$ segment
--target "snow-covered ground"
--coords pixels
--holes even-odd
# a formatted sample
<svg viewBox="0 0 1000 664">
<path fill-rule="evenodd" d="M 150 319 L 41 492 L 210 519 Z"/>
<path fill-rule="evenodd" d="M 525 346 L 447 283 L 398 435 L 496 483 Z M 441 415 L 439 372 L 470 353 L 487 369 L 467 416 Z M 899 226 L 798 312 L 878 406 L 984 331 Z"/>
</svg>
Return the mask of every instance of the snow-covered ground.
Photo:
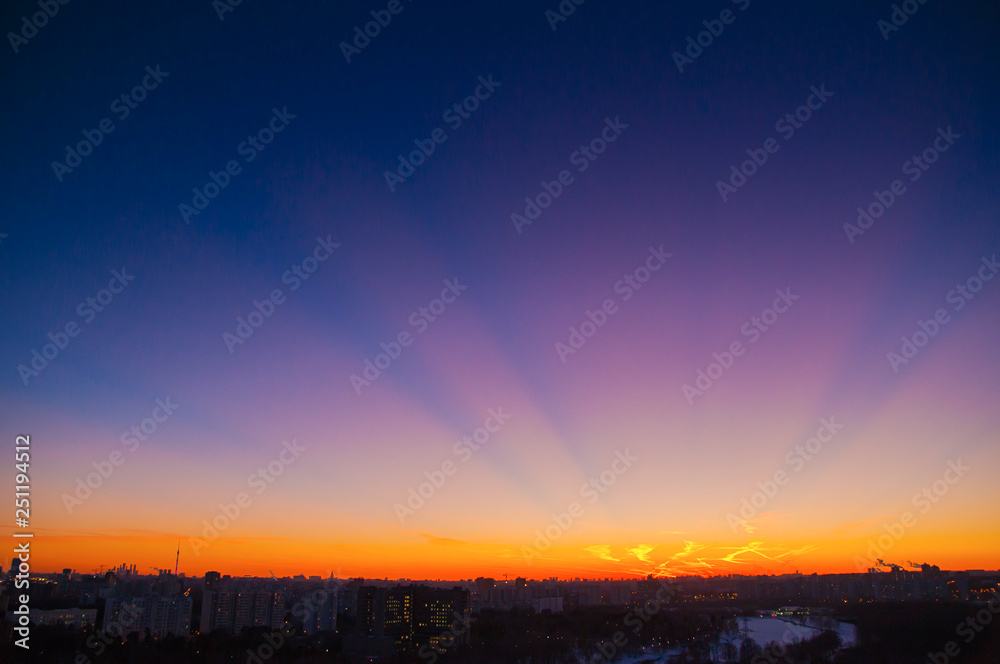
<svg viewBox="0 0 1000 664">
<path fill-rule="evenodd" d="M 823 630 L 794 623 L 789 619 L 773 617 L 748 618 L 748 628 L 751 638 L 762 647 L 772 642 L 787 644 L 797 641 L 810 639 L 821 634 Z M 665 664 L 669 658 L 684 651 L 680 648 L 670 648 L 639 655 L 624 655 L 614 664 Z M 856 632 L 854 624 L 844 623 L 837 623 L 836 628 L 845 648 L 856 644 Z M 732 642 L 738 647 L 742 635 L 735 633 L 723 637 L 722 642 Z M 738 622 L 742 628 L 742 619 Z"/>
<path fill-rule="evenodd" d="M 748 626 L 751 638 L 763 647 L 769 642 L 779 642 L 783 644 L 789 644 L 796 641 L 812 639 L 821 634 L 823 630 L 812 627 L 807 627 L 787 619 L 772 617 L 748 618 Z M 856 644 L 856 634 L 855 625 L 848 623 L 837 623 L 836 630 L 842 641 L 845 648 Z M 739 635 L 733 635 L 732 640 L 739 640 Z"/>
</svg>

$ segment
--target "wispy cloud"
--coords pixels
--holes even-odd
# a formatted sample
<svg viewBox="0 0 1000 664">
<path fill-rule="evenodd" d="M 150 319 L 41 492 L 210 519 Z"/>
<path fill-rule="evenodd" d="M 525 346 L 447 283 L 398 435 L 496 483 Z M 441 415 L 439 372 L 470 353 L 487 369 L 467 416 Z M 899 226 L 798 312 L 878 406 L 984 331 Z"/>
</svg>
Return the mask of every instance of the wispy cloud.
<svg viewBox="0 0 1000 664">
<path fill-rule="evenodd" d="M 585 548 L 584 550 L 602 559 L 614 562 L 620 562 L 620 559 L 614 558 L 611 554 L 611 545 L 593 545 Z"/>
<path fill-rule="evenodd" d="M 631 554 L 643 562 L 649 564 L 656 564 L 648 556 L 649 553 L 653 551 L 655 547 L 642 544 L 640 544 L 626 551 Z"/>
<path fill-rule="evenodd" d="M 710 545 L 688 540 L 684 540 L 684 549 L 681 551 L 671 556 L 671 560 L 678 560 L 698 551 L 705 549 Z"/>
<path fill-rule="evenodd" d="M 772 561 L 783 562 L 778 559 L 783 556 L 793 554 L 796 550 L 790 551 L 779 555 L 779 558 L 775 558 L 766 554 L 765 551 L 773 551 L 774 549 L 764 548 L 764 541 L 753 541 L 742 547 L 723 547 L 723 549 L 732 549 L 732 552 L 721 559 L 723 562 L 741 564 L 749 561 L 739 558 L 745 554 L 753 554 Z"/>
</svg>

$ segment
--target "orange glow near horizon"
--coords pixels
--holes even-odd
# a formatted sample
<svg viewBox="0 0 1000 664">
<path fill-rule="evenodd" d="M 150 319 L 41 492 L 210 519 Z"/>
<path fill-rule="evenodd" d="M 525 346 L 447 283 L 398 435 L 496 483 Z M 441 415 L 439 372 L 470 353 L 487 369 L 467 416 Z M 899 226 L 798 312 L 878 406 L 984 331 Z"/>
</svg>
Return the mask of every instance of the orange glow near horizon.
<svg viewBox="0 0 1000 664">
<path fill-rule="evenodd" d="M 713 576 L 733 574 L 756 575 L 857 573 L 867 570 L 858 567 L 870 542 L 878 542 L 878 534 L 863 538 L 848 538 L 826 541 L 822 546 L 803 542 L 700 542 L 669 537 L 669 544 L 584 544 L 571 541 L 554 543 L 548 550 L 527 562 L 520 545 L 468 542 L 423 536 L 423 541 L 376 547 L 344 542 L 322 542 L 245 537 L 234 535 L 221 537 L 195 555 L 188 539 L 180 539 L 180 572 L 190 576 L 203 576 L 209 569 L 234 576 L 318 576 L 452 580 L 486 577 L 566 578 L 638 578 L 648 576 Z M 156 568 L 172 570 L 178 537 L 165 534 L 110 531 L 97 537 L 84 535 L 57 535 L 38 531 L 32 543 L 32 570 L 40 573 L 57 572 L 68 566 L 80 573 L 91 573 L 125 564 L 135 564 L 140 574 L 156 574 Z M 879 557 L 908 569 L 912 563 L 931 562 L 946 570 L 997 569 L 995 539 L 972 535 L 930 538 L 912 534 L 897 541 Z"/>
</svg>

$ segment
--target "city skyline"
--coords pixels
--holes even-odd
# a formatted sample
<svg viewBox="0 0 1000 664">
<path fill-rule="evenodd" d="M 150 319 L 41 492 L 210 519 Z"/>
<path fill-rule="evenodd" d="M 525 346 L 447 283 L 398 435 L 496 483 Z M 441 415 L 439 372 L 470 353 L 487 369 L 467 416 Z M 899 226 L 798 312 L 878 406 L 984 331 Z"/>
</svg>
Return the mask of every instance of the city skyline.
<svg viewBox="0 0 1000 664">
<path fill-rule="evenodd" d="M 154 576 L 136 575 L 134 566 L 122 566 L 99 577 L 70 571 L 33 578 L 42 610 L 31 611 L 36 629 L 73 635 L 47 654 L 56 662 L 69 656 L 80 663 L 104 656 L 120 662 L 129 651 L 150 657 L 159 652 L 178 660 L 210 650 L 218 660 L 237 656 L 255 664 L 263 663 L 284 647 L 302 659 L 312 653 L 346 662 L 419 658 L 433 660 L 447 652 L 470 661 L 523 659 L 526 652 L 562 651 L 569 661 L 614 659 L 617 652 L 648 655 L 706 651 L 712 661 L 747 661 L 755 652 L 793 650 L 801 662 L 815 659 L 801 656 L 802 650 L 819 650 L 827 660 L 834 651 L 857 662 L 872 648 L 869 631 L 889 619 L 893 624 L 882 627 L 881 651 L 919 653 L 930 646 L 954 654 L 965 647 L 941 642 L 941 622 L 952 623 L 967 607 L 981 610 L 958 623 L 958 634 L 978 652 L 995 651 L 995 636 L 976 637 L 1000 609 L 1000 571 L 950 572 L 925 563 L 917 570 L 892 569 L 858 574 L 804 576 L 643 578 L 622 580 L 477 578 L 455 581 L 348 579 L 312 577 L 235 577 L 210 570 L 203 578 L 178 576 L 165 570 Z M 551 634 L 555 625 L 572 632 L 572 637 Z M 66 608 L 75 603 L 96 608 Z M 920 615 L 920 629 L 911 624 Z"/>
<path fill-rule="evenodd" d="M 103 566 L 89 571 L 72 568 L 64 568 L 60 570 L 38 570 L 39 575 L 63 575 L 102 578 L 109 573 L 120 579 L 129 577 L 148 578 L 222 579 L 233 582 L 244 580 L 295 580 L 326 581 L 330 579 L 341 581 L 362 580 L 366 582 L 389 583 L 431 583 L 471 582 L 481 579 L 486 579 L 496 583 L 514 583 L 517 579 L 532 582 L 593 582 L 646 580 L 650 578 L 684 580 L 696 579 L 709 580 L 735 578 L 762 578 L 869 575 L 874 573 L 888 574 L 897 570 L 913 574 L 931 571 L 936 574 L 953 575 L 981 574 L 985 576 L 994 576 L 1000 573 L 1000 569 L 975 569 L 951 570 L 927 563 L 918 564 L 908 560 L 904 565 L 877 561 L 873 567 L 863 571 L 833 572 L 823 574 L 798 570 L 781 574 L 748 574 L 688 575 L 672 577 L 642 576 L 602 577 L 522 577 L 497 576 L 453 577 L 442 578 L 338 576 L 332 571 L 325 575 L 299 573 L 292 575 L 278 576 L 272 573 L 262 576 L 224 573 L 217 570 L 207 570 L 202 574 L 189 574 L 183 571 L 176 574 L 167 569 L 151 567 L 152 572 L 141 571 L 136 565 Z"/>
</svg>

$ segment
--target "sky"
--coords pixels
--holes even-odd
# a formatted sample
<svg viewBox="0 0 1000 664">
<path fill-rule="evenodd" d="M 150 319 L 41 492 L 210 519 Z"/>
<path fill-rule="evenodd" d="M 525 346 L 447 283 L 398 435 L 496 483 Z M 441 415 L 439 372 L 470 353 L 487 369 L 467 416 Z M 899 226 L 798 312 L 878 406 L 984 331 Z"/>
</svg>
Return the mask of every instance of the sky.
<svg viewBox="0 0 1000 664">
<path fill-rule="evenodd" d="M 998 8 L 982 3 L 892 3 L 706 2 L 677 7 L 599 2 L 375 3 L 120 3 L 112 9 L 71 2 L 40 18 L 39 4 L 18 0 L 3 7 L 1 183 L 6 210 L 0 222 L 0 441 L 30 434 L 30 520 L 20 528 L 10 510 L 0 517 L 0 535 L 33 532 L 33 569 L 168 568 L 191 574 L 309 574 L 398 578 L 605 577 L 858 572 L 884 561 L 977 570 L 1000 568 L 999 278 Z M 0 468 L 3 492 L 15 493 L 16 461 L 8 455 Z"/>
</svg>

